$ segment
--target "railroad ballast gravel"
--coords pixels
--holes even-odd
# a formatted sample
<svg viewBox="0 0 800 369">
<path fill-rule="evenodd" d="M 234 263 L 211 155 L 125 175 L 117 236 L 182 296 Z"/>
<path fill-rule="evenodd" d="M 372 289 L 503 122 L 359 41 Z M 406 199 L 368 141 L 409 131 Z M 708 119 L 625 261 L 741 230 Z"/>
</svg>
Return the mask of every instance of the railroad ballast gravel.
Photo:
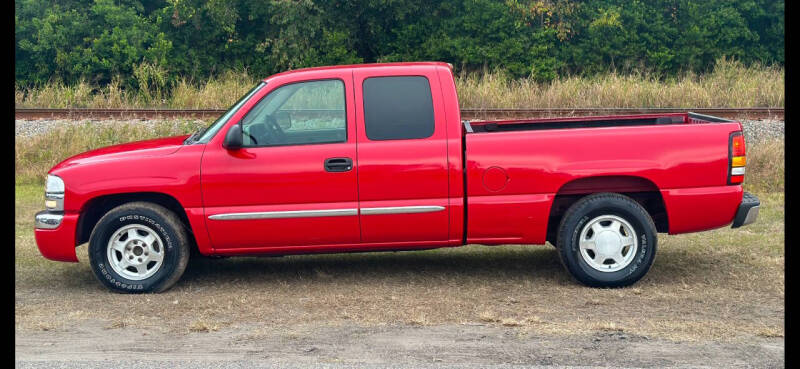
<svg viewBox="0 0 800 369">
<path fill-rule="evenodd" d="M 61 127 L 90 125 L 105 126 L 134 125 L 143 126 L 154 130 L 156 126 L 167 124 L 172 124 L 177 125 L 184 122 L 200 122 L 204 126 L 212 122 L 204 122 L 200 120 L 187 119 L 179 120 L 174 119 L 164 120 L 119 119 L 115 120 L 91 120 L 87 119 L 81 120 L 49 119 L 41 119 L 39 120 L 15 120 L 15 137 L 31 137 L 37 135 L 43 134 L 51 130 Z"/>
</svg>

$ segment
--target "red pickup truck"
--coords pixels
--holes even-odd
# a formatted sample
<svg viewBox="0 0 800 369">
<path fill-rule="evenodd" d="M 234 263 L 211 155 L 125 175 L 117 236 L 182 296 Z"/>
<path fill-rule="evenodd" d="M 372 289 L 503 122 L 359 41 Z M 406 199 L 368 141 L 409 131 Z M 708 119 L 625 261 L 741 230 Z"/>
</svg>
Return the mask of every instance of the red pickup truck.
<svg viewBox="0 0 800 369">
<path fill-rule="evenodd" d="M 644 276 L 654 261 L 658 232 L 675 234 L 707 230 L 731 224 L 733 228 L 754 222 L 760 201 L 744 191 L 745 143 L 740 122 L 691 113 L 493 121 L 462 121 L 451 67 L 444 63 L 425 62 L 342 66 L 303 69 L 277 74 L 262 81 L 209 127 L 192 135 L 136 142 L 98 149 L 68 158 L 50 170 L 46 180 L 45 210 L 35 216 L 35 236 L 40 251 L 47 259 L 77 262 L 75 247 L 88 241 L 91 266 L 98 279 L 111 290 L 123 292 L 160 292 L 172 286 L 184 272 L 192 248 L 206 256 L 271 255 L 428 249 L 473 244 L 554 244 L 566 268 L 577 281 L 590 286 L 609 287 L 630 285 Z"/>
</svg>

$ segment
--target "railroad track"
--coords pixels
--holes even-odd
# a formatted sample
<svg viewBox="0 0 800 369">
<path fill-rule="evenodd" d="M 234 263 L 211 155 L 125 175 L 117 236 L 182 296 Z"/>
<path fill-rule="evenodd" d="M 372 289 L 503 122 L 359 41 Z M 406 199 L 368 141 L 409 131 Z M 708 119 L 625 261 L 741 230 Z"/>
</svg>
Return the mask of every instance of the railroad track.
<svg viewBox="0 0 800 369">
<path fill-rule="evenodd" d="M 784 108 L 765 108 L 591 108 L 509 109 L 502 108 L 474 109 L 461 109 L 462 119 L 493 119 L 534 118 L 568 116 L 612 115 L 668 113 L 692 111 L 697 113 L 717 116 L 727 118 L 739 118 L 760 119 L 767 118 L 784 119 Z M 222 109 L 54 109 L 16 108 L 15 113 L 15 119 L 24 119 L 28 120 L 41 119 L 145 119 L 188 118 L 211 119 L 219 117 L 226 110 Z M 329 112 L 325 110 L 303 110 L 307 114 Z"/>
</svg>

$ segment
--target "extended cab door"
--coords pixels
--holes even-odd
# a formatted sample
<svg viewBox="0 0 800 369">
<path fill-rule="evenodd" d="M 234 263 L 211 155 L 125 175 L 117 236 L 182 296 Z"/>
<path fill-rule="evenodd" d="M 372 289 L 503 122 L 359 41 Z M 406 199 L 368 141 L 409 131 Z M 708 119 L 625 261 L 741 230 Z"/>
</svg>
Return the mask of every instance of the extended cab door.
<svg viewBox="0 0 800 369">
<path fill-rule="evenodd" d="M 251 99 L 258 102 L 245 104 L 243 109 L 248 110 L 241 119 L 244 147 L 238 150 L 227 150 L 220 145 L 232 122 L 226 125 L 209 144 L 204 153 L 201 168 L 202 193 L 209 236 L 215 249 L 240 249 L 244 252 L 275 249 L 284 246 L 318 246 L 356 244 L 360 241 L 358 211 L 357 179 L 355 166 L 356 144 L 352 75 L 349 71 L 328 71 L 316 78 L 314 73 L 278 77 L 268 82 L 266 88 Z"/>
<path fill-rule="evenodd" d="M 358 175 L 362 243 L 408 243 L 412 246 L 448 241 L 448 187 L 446 123 L 437 74 L 434 68 L 415 68 L 410 76 L 403 68 L 354 68 L 354 84 L 356 96 Z"/>
</svg>

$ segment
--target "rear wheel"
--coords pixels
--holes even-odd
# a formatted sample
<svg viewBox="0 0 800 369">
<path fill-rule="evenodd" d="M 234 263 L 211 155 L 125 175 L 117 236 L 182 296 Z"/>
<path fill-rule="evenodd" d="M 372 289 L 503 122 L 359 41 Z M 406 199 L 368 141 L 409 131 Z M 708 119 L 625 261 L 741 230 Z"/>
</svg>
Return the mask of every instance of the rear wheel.
<svg viewBox="0 0 800 369">
<path fill-rule="evenodd" d="M 627 196 L 611 193 L 602 193 L 584 197 L 569 208 L 562 218 L 558 228 L 557 243 L 560 259 L 572 276 L 585 285 L 596 287 L 619 287 L 633 284 L 645 275 L 654 261 L 657 241 L 655 225 L 646 210 L 639 204 Z"/>
<path fill-rule="evenodd" d="M 99 220 L 90 237 L 89 254 L 91 265 L 95 275 L 104 285 L 114 291 L 127 293 L 158 292 L 164 291 L 176 283 L 185 270 L 190 253 L 187 233 L 179 219 L 174 213 L 159 205 L 146 202 L 134 202 L 116 207 L 107 213 Z"/>
</svg>

